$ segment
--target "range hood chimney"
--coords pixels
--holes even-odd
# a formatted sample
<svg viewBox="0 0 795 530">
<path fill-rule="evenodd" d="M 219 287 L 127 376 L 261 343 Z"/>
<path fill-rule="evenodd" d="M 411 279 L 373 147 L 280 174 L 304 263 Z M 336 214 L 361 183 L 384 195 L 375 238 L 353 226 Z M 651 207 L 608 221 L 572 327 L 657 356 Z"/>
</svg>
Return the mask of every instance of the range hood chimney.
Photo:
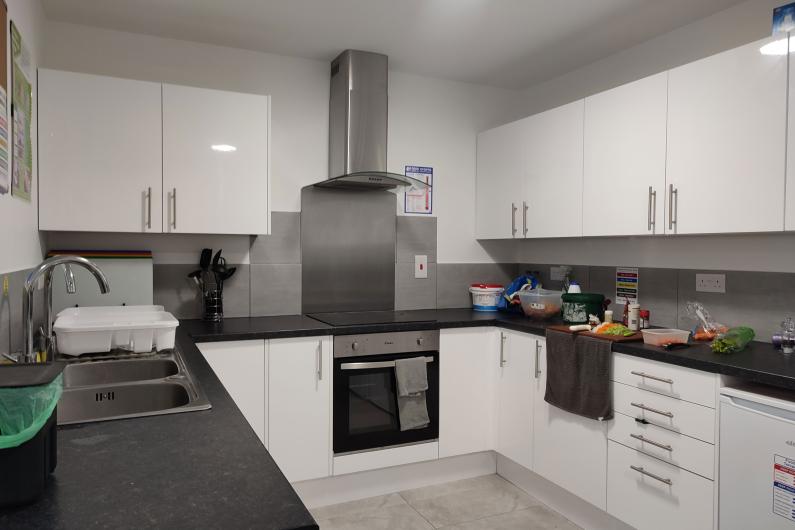
<svg viewBox="0 0 795 530">
<path fill-rule="evenodd" d="M 386 55 L 355 50 L 346 50 L 331 62 L 329 130 L 329 178 L 314 185 L 318 187 L 352 189 L 391 189 L 403 187 L 427 188 L 427 184 L 422 181 L 387 171 L 388 79 L 388 59 Z"/>
</svg>

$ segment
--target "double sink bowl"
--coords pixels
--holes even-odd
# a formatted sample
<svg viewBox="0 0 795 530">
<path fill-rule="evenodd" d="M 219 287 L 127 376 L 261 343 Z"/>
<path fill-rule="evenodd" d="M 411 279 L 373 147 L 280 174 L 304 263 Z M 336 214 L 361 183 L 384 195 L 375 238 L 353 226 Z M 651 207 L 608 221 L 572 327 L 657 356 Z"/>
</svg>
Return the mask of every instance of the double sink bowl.
<svg viewBox="0 0 795 530">
<path fill-rule="evenodd" d="M 175 349 L 169 352 L 150 354 L 145 356 L 125 354 L 116 357 L 104 356 L 100 359 L 69 361 L 63 372 L 64 390 L 57 409 L 57 423 L 61 425 L 177 413 L 210 409 L 211 405 L 188 369 L 179 351 Z"/>
</svg>

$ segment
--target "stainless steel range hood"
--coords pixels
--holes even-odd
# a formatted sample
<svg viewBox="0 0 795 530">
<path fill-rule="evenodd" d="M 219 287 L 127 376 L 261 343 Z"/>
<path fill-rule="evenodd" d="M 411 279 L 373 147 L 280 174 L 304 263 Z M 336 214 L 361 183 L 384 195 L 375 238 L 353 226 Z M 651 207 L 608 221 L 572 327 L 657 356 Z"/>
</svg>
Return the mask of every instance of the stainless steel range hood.
<svg viewBox="0 0 795 530">
<path fill-rule="evenodd" d="M 428 187 L 427 183 L 403 175 L 387 172 L 388 78 L 388 56 L 381 54 L 347 49 L 331 62 L 329 130 L 329 178 L 314 185 L 318 187 L 350 189 L 392 189 L 400 187 L 413 187 L 423 189 Z"/>
</svg>

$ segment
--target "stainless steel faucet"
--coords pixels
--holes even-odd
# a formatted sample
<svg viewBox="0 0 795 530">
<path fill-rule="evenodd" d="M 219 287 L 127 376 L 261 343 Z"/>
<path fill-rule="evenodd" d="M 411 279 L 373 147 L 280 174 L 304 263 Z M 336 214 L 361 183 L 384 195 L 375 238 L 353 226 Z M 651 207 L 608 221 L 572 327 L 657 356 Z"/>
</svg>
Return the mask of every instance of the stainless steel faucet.
<svg viewBox="0 0 795 530">
<path fill-rule="evenodd" d="M 47 349 L 51 349 L 52 341 L 52 270 L 59 265 L 64 265 L 65 277 L 67 292 L 76 293 L 75 279 L 70 264 L 81 265 L 92 273 L 99 285 L 101 293 L 108 293 L 110 289 L 107 279 L 102 271 L 91 261 L 83 257 L 71 255 L 56 255 L 45 260 L 27 276 L 24 286 L 23 299 L 23 323 L 24 339 L 23 361 L 27 363 L 35 362 L 33 320 L 33 297 L 38 279 L 44 275 L 45 306 L 44 323 L 46 333 Z"/>
</svg>

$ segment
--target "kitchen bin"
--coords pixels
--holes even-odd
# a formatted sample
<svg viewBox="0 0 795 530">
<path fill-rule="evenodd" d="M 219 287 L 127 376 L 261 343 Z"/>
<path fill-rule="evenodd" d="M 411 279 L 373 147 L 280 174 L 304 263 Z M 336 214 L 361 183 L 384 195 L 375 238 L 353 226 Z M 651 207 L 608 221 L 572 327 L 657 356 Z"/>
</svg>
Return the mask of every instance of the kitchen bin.
<svg viewBox="0 0 795 530">
<path fill-rule="evenodd" d="M 563 309 L 563 321 L 570 324 L 583 324 L 588 323 L 589 315 L 596 315 L 600 320 L 604 320 L 604 302 L 605 298 L 602 294 L 588 293 L 566 293 L 562 295 Z"/>
<path fill-rule="evenodd" d="M 62 365 L 58 363 L 49 363 L 44 365 L 22 365 L 0 366 L 0 436 L 0 507 L 8 507 L 32 502 L 44 491 L 50 476 L 57 466 L 57 404 L 62 392 Z M 42 383 L 28 386 L 19 386 L 26 383 Z M 50 377 L 54 378 L 46 382 L 41 381 Z"/>
</svg>

